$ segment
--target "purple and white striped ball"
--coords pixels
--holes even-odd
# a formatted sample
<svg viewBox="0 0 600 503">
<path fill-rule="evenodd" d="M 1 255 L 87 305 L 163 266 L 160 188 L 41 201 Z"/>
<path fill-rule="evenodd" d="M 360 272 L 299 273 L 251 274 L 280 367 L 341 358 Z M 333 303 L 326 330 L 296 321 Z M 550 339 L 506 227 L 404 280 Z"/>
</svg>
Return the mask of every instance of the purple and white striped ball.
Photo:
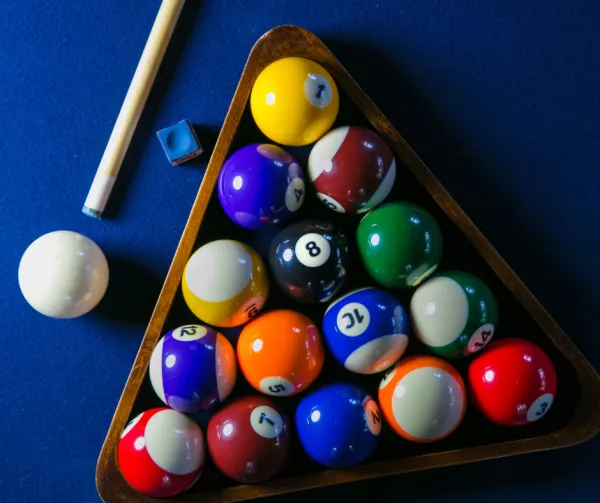
<svg viewBox="0 0 600 503">
<path fill-rule="evenodd" d="M 202 325 L 186 325 L 173 330 L 160 339 L 151 356 L 149 373 L 152 385 L 157 395 L 166 405 L 180 412 L 195 413 L 209 409 L 226 399 L 233 389 L 237 376 L 236 356 L 232 345 L 224 336 L 213 329 Z"/>
</svg>

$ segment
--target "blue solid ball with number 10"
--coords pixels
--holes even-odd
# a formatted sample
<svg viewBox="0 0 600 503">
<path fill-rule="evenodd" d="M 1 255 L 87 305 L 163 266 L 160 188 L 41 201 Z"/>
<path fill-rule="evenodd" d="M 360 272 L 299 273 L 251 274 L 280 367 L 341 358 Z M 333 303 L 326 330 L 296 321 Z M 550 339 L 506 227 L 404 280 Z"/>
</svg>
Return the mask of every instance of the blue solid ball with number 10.
<svg viewBox="0 0 600 503">
<path fill-rule="evenodd" d="M 379 288 L 369 287 L 352 291 L 331 304 L 325 314 L 322 326 L 324 336 L 332 354 L 347 370 L 360 374 L 372 374 L 382 372 L 397 362 L 404 353 L 408 344 L 408 317 L 404 308 L 393 295 Z"/>
</svg>

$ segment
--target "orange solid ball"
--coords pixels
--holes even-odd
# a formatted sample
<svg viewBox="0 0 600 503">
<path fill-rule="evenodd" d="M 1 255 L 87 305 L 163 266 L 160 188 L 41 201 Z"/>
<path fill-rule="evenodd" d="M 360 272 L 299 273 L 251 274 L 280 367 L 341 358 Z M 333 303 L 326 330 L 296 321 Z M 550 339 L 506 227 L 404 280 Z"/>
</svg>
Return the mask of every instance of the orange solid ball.
<svg viewBox="0 0 600 503">
<path fill-rule="evenodd" d="M 379 404 L 386 421 L 397 434 L 408 440 L 419 443 L 428 443 L 438 441 L 452 434 L 463 420 L 466 411 L 467 401 L 465 384 L 460 374 L 452 365 L 438 357 L 419 355 L 414 355 L 400 360 L 382 379 L 379 389 Z"/>
<path fill-rule="evenodd" d="M 263 393 L 273 396 L 290 396 L 301 392 L 311 385 L 320 373 L 324 362 L 324 353 L 320 332 L 312 320 L 300 313 L 290 310 L 281 309 L 265 313 L 254 319 L 244 327 L 238 340 L 237 351 L 240 368 L 247 381 L 255 388 Z"/>
</svg>

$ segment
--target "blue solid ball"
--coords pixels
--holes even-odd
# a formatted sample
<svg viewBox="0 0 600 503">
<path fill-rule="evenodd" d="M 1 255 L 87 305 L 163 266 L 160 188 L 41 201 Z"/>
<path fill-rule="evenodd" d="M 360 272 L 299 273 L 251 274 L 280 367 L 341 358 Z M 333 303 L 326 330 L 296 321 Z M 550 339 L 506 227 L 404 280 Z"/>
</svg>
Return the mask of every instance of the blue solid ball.
<svg viewBox="0 0 600 503">
<path fill-rule="evenodd" d="M 372 374 L 384 371 L 397 362 L 404 353 L 408 344 L 408 316 L 403 306 L 393 295 L 379 288 L 369 287 L 352 291 L 331 304 L 325 314 L 322 325 L 323 333 L 332 355 L 348 370 L 360 374 Z"/>
<path fill-rule="evenodd" d="M 376 402 L 364 389 L 357 385 L 346 383 L 333 383 L 317 390 L 303 398 L 296 409 L 295 418 L 296 427 L 301 444 L 309 456 L 319 464 L 332 468 L 347 468 L 361 463 L 371 455 L 377 445 L 382 426 L 382 417 Z"/>
</svg>

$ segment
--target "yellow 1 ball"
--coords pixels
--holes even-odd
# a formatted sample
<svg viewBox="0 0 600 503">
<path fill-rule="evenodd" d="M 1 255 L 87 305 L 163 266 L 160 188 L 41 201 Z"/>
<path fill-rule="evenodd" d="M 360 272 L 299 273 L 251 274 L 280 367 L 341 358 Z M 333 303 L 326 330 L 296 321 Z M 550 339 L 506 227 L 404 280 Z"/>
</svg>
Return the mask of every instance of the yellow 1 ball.
<svg viewBox="0 0 600 503">
<path fill-rule="evenodd" d="M 257 252 L 250 247 L 237 241 L 224 239 L 210 242 L 204 245 L 192 254 L 185 267 L 182 282 L 183 296 L 190 310 L 203 322 L 218 327 L 232 327 L 244 324 L 259 313 L 264 305 L 269 294 L 269 280 L 266 266 Z"/>
<path fill-rule="evenodd" d="M 315 142 L 331 128 L 337 116 L 339 108 L 339 96 L 337 87 L 331 75 L 319 64 L 306 58 L 288 57 L 277 60 L 266 67 L 258 76 L 252 89 L 250 103 L 253 117 L 258 127 L 269 139 L 282 145 L 291 146 L 302 146 Z"/>
</svg>

